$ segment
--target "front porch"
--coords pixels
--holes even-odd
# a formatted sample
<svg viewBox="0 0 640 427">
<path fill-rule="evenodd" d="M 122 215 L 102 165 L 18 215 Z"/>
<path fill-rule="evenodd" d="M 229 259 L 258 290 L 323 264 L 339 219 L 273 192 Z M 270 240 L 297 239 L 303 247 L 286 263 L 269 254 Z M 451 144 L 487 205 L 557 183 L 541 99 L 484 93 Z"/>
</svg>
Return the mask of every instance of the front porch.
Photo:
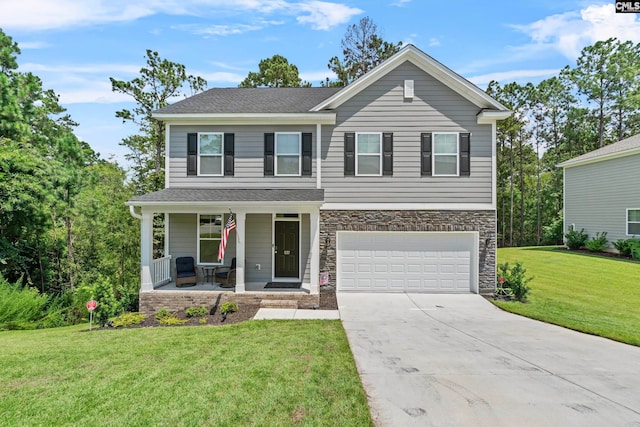
<svg viewBox="0 0 640 427">
<path fill-rule="evenodd" d="M 140 310 L 149 313 L 161 308 L 177 310 L 196 305 L 212 306 L 217 303 L 230 300 L 255 304 L 265 301 L 290 301 L 296 308 L 315 308 L 319 302 L 320 251 L 319 236 L 319 209 L 323 199 L 323 190 L 215 190 L 168 189 L 131 200 L 132 214 L 141 220 L 141 273 Z M 196 285 L 188 287 L 176 287 L 176 260 L 179 256 L 193 258 L 197 273 Z M 153 260 L 153 218 L 155 214 L 163 214 L 165 221 L 164 257 Z M 212 273 L 235 264 L 235 287 L 222 288 Z M 229 235 L 223 260 L 218 260 L 217 255 L 225 225 L 232 214 L 237 226 Z M 283 288 L 282 283 L 300 283 L 299 288 Z M 269 283 L 276 287 L 264 287 Z M 139 205 L 140 213 L 134 211 Z"/>
</svg>

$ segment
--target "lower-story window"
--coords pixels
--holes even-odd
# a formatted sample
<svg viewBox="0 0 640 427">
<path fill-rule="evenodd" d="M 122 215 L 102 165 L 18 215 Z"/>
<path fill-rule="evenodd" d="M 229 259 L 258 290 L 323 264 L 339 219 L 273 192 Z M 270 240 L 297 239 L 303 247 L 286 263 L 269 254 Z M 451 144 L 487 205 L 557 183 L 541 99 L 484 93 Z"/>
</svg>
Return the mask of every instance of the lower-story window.
<svg viewBox="0 0 640 427">
<path fill-rule="evenodd" d="M 627 235 L 640 235 L 640 209 L 627 209 Z"/>
<path fill-rule="evenodd" d="M 221 214 L 198 214 L 198 264 L 219 264 L 217 257 L 221 238 L 223 218 Z"/>
</svg>

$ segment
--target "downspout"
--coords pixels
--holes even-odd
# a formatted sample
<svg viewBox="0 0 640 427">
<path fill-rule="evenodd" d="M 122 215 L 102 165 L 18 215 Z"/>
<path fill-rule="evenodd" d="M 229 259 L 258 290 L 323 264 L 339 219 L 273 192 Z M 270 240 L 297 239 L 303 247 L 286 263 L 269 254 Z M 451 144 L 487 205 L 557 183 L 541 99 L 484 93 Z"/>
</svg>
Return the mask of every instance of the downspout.
<svg viewBox="0 0 640 427">
<path fill-rule="evenodd" d="M 131 216 L 140 220 L 142 219 L 142 215 L 135 212 L 135 207 L 132 205 L 130 205 L 129 208 Z"/>
</svg>

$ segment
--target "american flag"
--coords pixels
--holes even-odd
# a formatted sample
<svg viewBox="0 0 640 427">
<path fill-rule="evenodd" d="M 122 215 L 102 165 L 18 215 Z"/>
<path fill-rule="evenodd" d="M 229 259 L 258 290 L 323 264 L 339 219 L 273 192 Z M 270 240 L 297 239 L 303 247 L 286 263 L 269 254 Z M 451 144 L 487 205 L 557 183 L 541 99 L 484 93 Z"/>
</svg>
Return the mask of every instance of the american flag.
<svg viewBox="0 0 640 427">
<path fill-rule="evenodd" d="M 218 259 L 219 261 L 223 260 L 229 235 L 232 230 L 236 228 L 236 224 L 232 213 L 231 213 L 226 224 L 222 234 L 220 245 L 219 244 Z"/>
</svg>

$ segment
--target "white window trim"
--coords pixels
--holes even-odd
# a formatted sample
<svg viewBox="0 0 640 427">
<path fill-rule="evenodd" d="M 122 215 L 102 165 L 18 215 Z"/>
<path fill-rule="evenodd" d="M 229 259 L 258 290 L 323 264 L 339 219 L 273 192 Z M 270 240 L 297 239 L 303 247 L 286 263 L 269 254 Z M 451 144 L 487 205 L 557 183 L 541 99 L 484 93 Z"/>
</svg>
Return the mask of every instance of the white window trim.
<svg viewBox="0 0 640 427">
<path fill-rule="evenodd" d="M 208 240 L 213 241 L 217 240 L 219 243 L 221 240 L 221 238 L 216 239 L 214 238 L 200 238 L 200 220 L 201 216 L 210 216 L 221 215 L 221 237 L 225 226 L 225 218 L 223 213 L 213 212 L 215 213 L 198 213 L 197 216 L 196 230 L 197 254 L 196 265 L 213 266 L 219 266 L 224 264 L 224 260 L 217 262 L 210 263 L 208 262 L 201 262 L 200 253 L 200 244 L 201 240 Z"/>
<path fill-rule="evenodd" d="M 358 132 L 355 136 L 355 176 L 382 176 L 383 160 L 383 143 L 382 132 Z M 358 135 L 378 135 L 380 144 L 379 145 L 380 148 L 378 153 L 359 153 L 358 146 Z M 367 156 L 379 156 L 379 174 L 363 174 L 359 173 L 358 168 L 359 170 L 358 163 L 359 165 L 358 158 L 360 155 Z"/>
<path fill-rule="evenodd" d="M 276 132 L 274 138 L 274 176 L 301 176 L 302 150 L 301 144 L 302 144 L 302 132 Z M 283 174 L 278 172 L 278 135 L 298 135 L 298 172 L 295 174 Z M 282 156 L 293 156 L 293 154 L 285 154 Z"/>
<path fill-rule="evenodd" d="M 441 177 L 456 177 L 460 176 L 460 143 L 459 132 L 432 132 L 432 176 Z M 456 174 L 436 174 L 436 157 L 441 156 L 453 156 L 453 153 L 445 153 L 436 154 L 435 146 L 436 144 L 436 135 L 456 135 L 457 140 L 455 157 L 456 156 Z"/>
<path fill-rule="evenodd" d="M 629 211 L 640 211 L 640 208 L 627 208 L 626 211 L 625 222 L 626 226 L 625 230 L 627 236 L 636 236 L 639 234 L 630 234 L 629 231 L 629 225 L 630 223 L 635 224 L 640 224 L 640 222 L 634 221 L 629 222 Z"/>
<path fill-rule="evenodd" d="M 224 176 L 224 132 L 198 132 L 197 147 L 197 166 L 198 176 Z M 200 154 L 200 139 L 201 135 L 221 135 L 221 154 Z M 205 174 L 201 173 L 201 157 L 221 157 L 221 174 Z"/>
</svg>

